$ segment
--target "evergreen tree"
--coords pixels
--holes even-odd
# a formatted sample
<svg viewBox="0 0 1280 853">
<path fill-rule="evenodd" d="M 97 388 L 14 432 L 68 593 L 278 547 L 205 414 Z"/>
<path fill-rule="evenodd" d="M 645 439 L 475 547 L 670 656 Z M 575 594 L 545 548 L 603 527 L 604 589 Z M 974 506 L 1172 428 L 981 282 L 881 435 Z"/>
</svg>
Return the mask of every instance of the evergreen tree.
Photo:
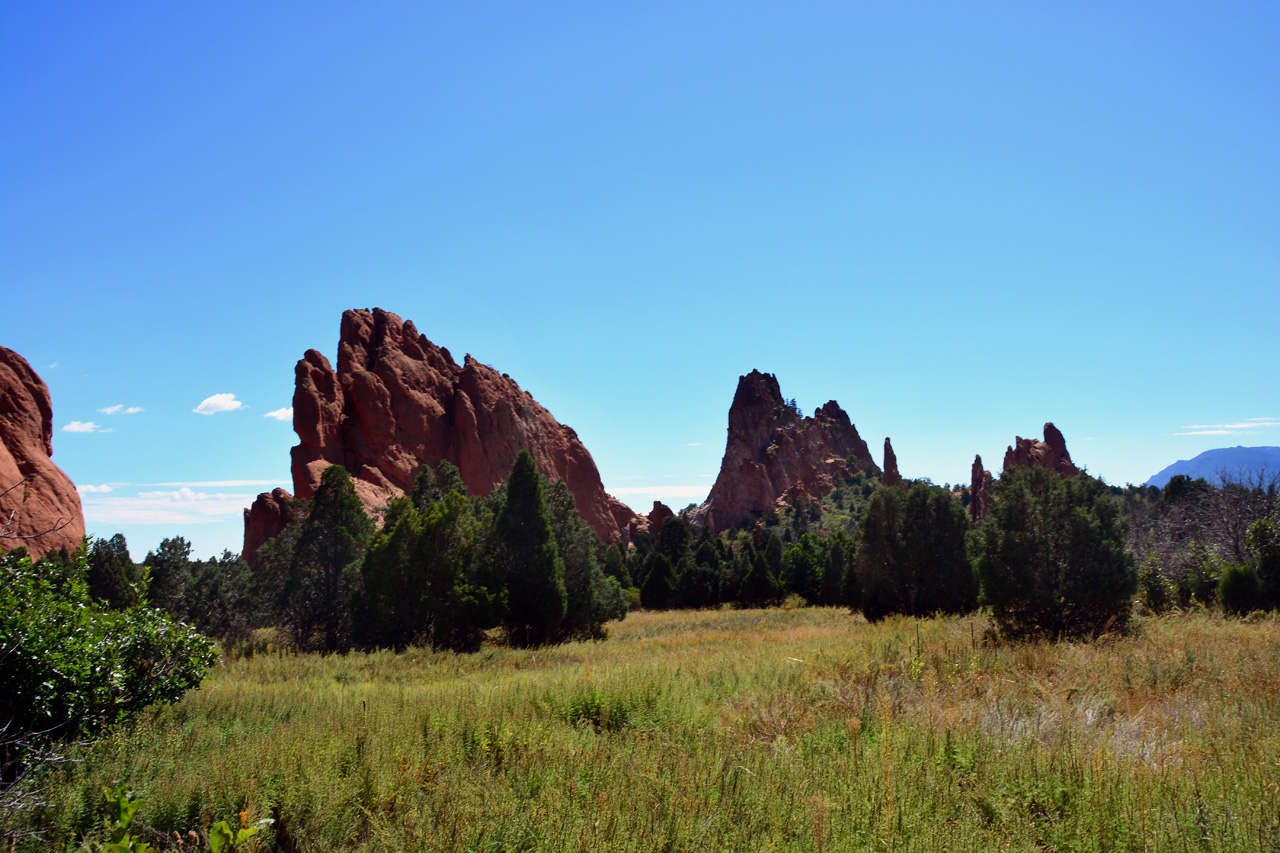
<svg viewBox="0 0 1280 853">
<path fill-rule="evenodd" d="M 606 575 L 615 579 L 623 589 L 631 588 L 634 584 L 621 547 L 615 543 L 608 546 L 605 550 L 603 561 L 603 569 Z"/>
<path fill-rule="evenodd" d="M 826 543 L 826 548 L 822 566 L 821 603 L 826 606 L 836 606 L 847 603 L 845 596 L 845 580 L 848 569 L 848 561 L 851 550 L 851 542 L 843 530 L 838 530 Z"/>
<path fill-rule="evenodd" d="M 1132 556 L 1127 551 L 1127 526 L 1119 505 L 1103 483 L 1084 474 L 1064 479 L 1052 470 L 1037 467 L 1007 471 L 996 484 L 994 505 L 981 529 L 977 544 L 979 572 L 982 588 L 1000 632 L 1007 636 L 1077 637 L 1093 634 L 1108 628 L 1123 629 L 1130 615 L 1131 600 L 1137 585 Z"/>
<path fill-rule="evenodd" d="M 749 571 L 743 580 L 739 598 L 743 604 L 753 607 L 762 607 L 776 600 L 778 596 L 778 584 L 775 577 L 768 567 L 767 558 L 763 552 L 755 555 Z"/>
<path fill-rule="evenodd" d="M 359 578 L 357 565 L 373 532 L 373 524 L 366 513 L 347 472 L 342 466 L 332 465 L 323 472 L 320 484 L 311 501 L 310 512 L 301 523 L 289 575 L 282 591 L 286 602 L 285 615 L 300 645 L 308 645 L 315 631 L 321 634 L 321 648 L 327 651 L 338 651 L 347 643 L 349 628 L 349 601 Z"/>
<path fill-rule="evenodd" d="M 976 607 L 978 590 L 977 578 L 966 552 L 966 539 L 969 529 L 968 517 L 960 503 L 949 491 L 920 483 L 909 489 L 903 509 L 901 539 L 905 570 L 899 574 L 906 600 L 906 612 L 915 615 L 927 615 L 939 612 L 952 614 L 972 611 Z"/>
<path fill-rule="evenodd" d="M 665 554 L 659 553 L 654 558 L 640 590 L 641 602 L 643 607 L 648 610 L 664 610 L 671 606 L 675 597 L 677 587 L 674 566 Z"/>
<path fill-rule="evenodd" d="M 563 563 L 566 594 L 566 611 L 560 634 L 565 637 L 600 638 L 604 636 L 603 623 L 626 616 L 626 598 L 616 579 L 606 577 L 597 554 L 604 549 L 597 534 L 579 515 L 573 494 L 561 479 L 549 485 L 547 501 L 554 537 Z"/>
<path fill-rule="evenodd" d="M 784 554 L 783 559 L 785 592 L 800 595 L 808 604 L 817 604 L 821 598 L 822 584 L 822 576 L 819 564 L 819 547 L 816 536 L 811 533 L 805 533 Z"/>
<path fill-rule="evenodd" d="M 95 540 L 88 554 L 87 584 L 90 595 L 113 609 L 127 609 L 139 603 L 138 586 L 141 580 L 141 573 L 130 557 L 125 537 L 118 533 L 107 540 L 99 538 Z"/>
<path fill-rule="evenodd" d="M 881 486 L 875 490 L 868 503 L 857 531 L 857 544 L 855 563 L 862 610 L 868 621 L 875 622 L 890 614 L 903 612 L 904 606 L 900 574 L 904 569 L 905 556 L 901 538 L 902 517 L 905 494 L 899 487 Z"/>
<path fill-rule="evenodd" d="M 566 612 L 567 602 L 563 566 L 554 538 L 543 493 L 542 479 L 529 452 L 526 448 L 517 455 L 507 482 L 505 503 L 495 522 L 495 534 L 505 544 L 508 558 L 506 583 L 508 608 L 506 622 L 509 641 L 516 646 L 539 646 L 551 642 L 559 630 Z"/>
<path fill-rule="evenodd" d="M 151 604 L 166 611 L 177 620 L 188 620 L 186 590 L 190 582 L 192 573 L 191 544 L 181 536 L 163 539 L 156 550 L 147 554 L 144 564 L 150 569 L 150 584 L 148 590 L 148 598 Z"/>
</svg>

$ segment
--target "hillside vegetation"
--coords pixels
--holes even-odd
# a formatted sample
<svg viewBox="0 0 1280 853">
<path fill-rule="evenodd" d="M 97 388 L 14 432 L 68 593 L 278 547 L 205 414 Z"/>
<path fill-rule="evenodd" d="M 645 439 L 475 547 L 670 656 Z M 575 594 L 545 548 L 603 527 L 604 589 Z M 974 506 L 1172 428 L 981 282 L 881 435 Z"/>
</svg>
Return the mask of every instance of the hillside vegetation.
<svg viewBox="0 0 1280 853">
<path fill-rule="evenodd" d="M 97 745 L 55 779 L 51 808 L 37 816 L 68 841 L 99 826 L 102 787 L 126 781 L 144 800 L 133 824 L 154 830 L 153 842 L 225 819 L 233 824 L 275 817 L 274 830 L 250 841 L 265 850 L 922 850 L 1274 850 L 1280 843 L 1280 622 L 1274 615 L 1231 621 L 1201 611 L 1136 619 L 1130 633 L 1087 642 L 984 644 L 987 617 L 889 618 L 873 625 L 836 608 L 639 612 L 610 625 L 608 642 L 573 642 L 545 649 L 487 648 L 471 655 L 417 650 L 328 656 L 263 651 L 251 657 L 226 657 L 200 689 Z"/>
</svg>

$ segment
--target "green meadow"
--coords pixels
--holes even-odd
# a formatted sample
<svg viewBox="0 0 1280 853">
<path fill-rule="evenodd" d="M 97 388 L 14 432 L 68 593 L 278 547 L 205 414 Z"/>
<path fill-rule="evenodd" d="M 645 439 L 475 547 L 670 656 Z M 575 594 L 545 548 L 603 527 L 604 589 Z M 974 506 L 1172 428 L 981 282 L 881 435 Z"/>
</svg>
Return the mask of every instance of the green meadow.
<svg viewBox="0 0 1280 853">
<path fill-rule="evenodd" d="M 299 655 L 261 645 L 255 655 L 225 653 L 201 688 L 89 749 L 54 779 L 51 807 L 36 817 L 54 826 L 55 846 L 75 846 L 101 828 L 103 787 L 126 781 L 144 801 L 134 822 L 157 847 L 222 819 L 234 824 L 276 819 L 249 848 L 290 851 L 990 851 L 1280 851 L 1280 617 L 1229 620 L 1205 611 L 1136 620 L 1132 633 L 1082 642 L 1003 644 L 986 641 L 987 618 L 891 618 L 874 625 L 837 608 L 639 612 L 609 626 L 609 639 L 534 650 L 487 647 L 473 654 L 421 651 Z"/>
</svg>

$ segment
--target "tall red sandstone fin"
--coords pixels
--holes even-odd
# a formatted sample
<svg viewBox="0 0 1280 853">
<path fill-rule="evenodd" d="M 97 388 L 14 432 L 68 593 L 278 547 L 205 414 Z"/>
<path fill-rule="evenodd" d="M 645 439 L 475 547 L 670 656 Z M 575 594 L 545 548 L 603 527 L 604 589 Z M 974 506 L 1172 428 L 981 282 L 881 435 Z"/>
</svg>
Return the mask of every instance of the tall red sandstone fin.
<svg viewBox="0 0 1280 853">
<path fill-rule="evenodd" d="M 894 486 L 901 486 L 903 482 L 897 466 L 896 456 L 891 445 L 890 438 L 886 437 L 884 443 L 884 462 L 883 481 L 885 485 Z"/>
<path fill-rule="evenodd" d="M 33 560 L 64 547 L 71 551 L 78 547 L 86 531 L 80 498 L 71 480 L 52 460 L 52 407 L 48 387 L 24 358 L 10 349 L 0 347 L 0 492 L 6 492 L 0 499 L 0 554 L 25 545 Z"/>
<path fill-rule="evenodd" d="M 245 531 L 244 542 L 241 555 L 251 567 L 256 568 L 258 564 L 257 554 L 261 546 L 284 530 L 291 518 L 290 502 L 293 498 L 287 491 L 278 488 L 269 493 L 260 493 L 250 508 L 244 510 Z"/>
<path fill-rule="evenodd" d="M 460 367 L 447 350 L 432 343 L 411 323 L 381 309 L 344 311 L 341 322 L 336 371 L 320 353 L 310 349 L 295 369 L 294 424 L 300 443 L 291 450 L 295 495 L 312 497 L 325 467 L 341 463 L 351 475 L 358 495 L 371 511 L 397 495 L 411 492 L 418 472 L 446 460 L 457 466 L 470 494 L 484 495 L 505 480 L 520 449 L 529 449 L 541 474 L 564 481 L 575 497 L 579 513 L 606 542 L 618 540 L 636 514 L 605 491 L 593 459 L 572 429 L 560 423 L 510 378 L 468 356 Z M 246 519 L 246 532 L 255 522 L 252 508 Z"/>
<path fill-rule="evenodd" d="M 813 417 L 803 417 L 784 401 L 776 376 L 755 370 L 740 378 L 729 413 L 726 448 L 719 475 L 706 501 L 690 513 L 690 520 L 723 531 L 773 507 L 780 497 L 802 494 L 817 498 L 832 490 L 834 476 L 844 471 L 844 460 L 852 456 L 859 465 L 878 470 L 866 446 L 845 411 L 833 400 L 816 410 Z"/>
<path fill-rule="evenodd" d="M 972 521 L 976 523 L 982 520 L 990 509 L 992 477 L 990 472 L 984 469 L 980 455 L 976 454 L 971 473 L 969 514 Z"/>
</svg>

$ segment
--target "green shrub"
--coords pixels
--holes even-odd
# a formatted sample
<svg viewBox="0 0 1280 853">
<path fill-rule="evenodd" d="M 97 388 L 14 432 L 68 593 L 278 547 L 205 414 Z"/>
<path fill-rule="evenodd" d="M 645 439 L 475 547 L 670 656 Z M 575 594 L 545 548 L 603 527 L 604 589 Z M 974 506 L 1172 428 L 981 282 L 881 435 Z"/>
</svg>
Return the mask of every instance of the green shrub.
<svg viewBox="0 0 1280 853">
<path fill-rule="evenodd" d="M 1256 569 L 1251 565 L 1227 564 L 1220 577 L 1218 593 L 1218 597 L 1225 612 L 1232 615 L 1243 615 L 1258 609 L 1264 609 L 1261 596 L 1261 587 Z"/>
</svg>

